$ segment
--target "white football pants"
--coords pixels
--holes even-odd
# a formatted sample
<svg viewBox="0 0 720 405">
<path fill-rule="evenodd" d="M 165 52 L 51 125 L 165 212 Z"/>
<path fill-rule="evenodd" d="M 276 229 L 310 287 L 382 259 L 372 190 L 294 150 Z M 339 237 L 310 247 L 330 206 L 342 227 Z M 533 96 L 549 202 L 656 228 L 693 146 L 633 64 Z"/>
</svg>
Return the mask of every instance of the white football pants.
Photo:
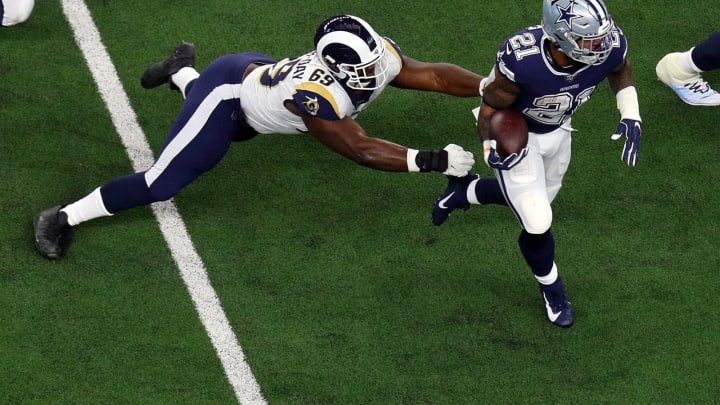
<svg viewBox="0 0 720 405">
<path fill-rule="evenodd" d="M 562 181 L 567 170 L 571 159 L 571 129 L 569 120 L 561 127 L 548 133 L 541 134 L 529 133 L 528 144 L 528 155 L 519 163 L 510 170 L 495 170 L 496 177 L 508 203 L 518 219 L 523 229 L 532 234 L 541 234 L 550 229 L 552 222 L 552 214 L 551 203 L 557 195 L 562 185 Z"/>
</svg>

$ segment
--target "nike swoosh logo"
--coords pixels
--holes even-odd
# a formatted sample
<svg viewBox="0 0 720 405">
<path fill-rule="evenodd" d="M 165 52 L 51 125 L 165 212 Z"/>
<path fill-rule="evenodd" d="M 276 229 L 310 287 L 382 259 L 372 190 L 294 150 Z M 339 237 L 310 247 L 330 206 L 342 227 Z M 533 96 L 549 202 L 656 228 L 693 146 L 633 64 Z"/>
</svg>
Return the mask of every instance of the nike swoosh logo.
<svg viewBox="0 0 720 405">
<path fill-rule="evenodd" d="M 545 301 L 545 305 L 548 317 L 551 322 L 555 322 L 560 315 L 561 315 L 561 311 L 557 313 L 553 312 L 545 295 L 545 293 L 543 293 L 543 297 Z"/>
<path fill-rule="evenodd" d="M 438 205 L 442 209 L 447 209 L 450 207 L 448 207 L 444 204 L 455 194 L 454 190 L 453 192 L 441 200 Z"/>
</svg>

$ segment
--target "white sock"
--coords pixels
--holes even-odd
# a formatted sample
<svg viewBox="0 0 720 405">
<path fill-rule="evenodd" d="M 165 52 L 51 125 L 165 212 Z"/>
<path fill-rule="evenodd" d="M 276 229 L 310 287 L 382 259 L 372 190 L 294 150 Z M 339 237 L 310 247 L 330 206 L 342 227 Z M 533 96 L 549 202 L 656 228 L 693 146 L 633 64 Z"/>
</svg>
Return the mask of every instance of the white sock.
<svg viewBox="0 0 720 405">
<path fill-rule="evenodd" d="M 477 205 L 481 203 L 479 202 L 475 191 L 477 183 L 481 179 L 477 178 L 475 179 L 469 183 L 466 194 L 466 197 L 469 203 Z"/>
<path fill-rule="evenodd" d="M 85 197 L 65 207 L 60 210 L 68 215 L 68 224 L 74 226 L 78 224 L 95 218 L 114 215 L 107 211 L 104 205 L 100 191 L 100 186 Z"/>
<path fill-rule="evenodd" d="M 684 71 L 688 72 L 699 73 L 704 72 L 697 67 L 692 59 L 692 53 L 694 47 L 689 50 L 685 52 L 681 53 L 680 60 L 682 64 L 681 67 Z"/>
<path fill-rule="evenodd" d="M 199 77 L 199 73 L 192 67 L 183 67 L 177 72 L 171 76 L 171 80 L 180 90 L 184 98 L 186 98 L 185 90 L 188 84 Z"/>
<path fill-rule="evenodd" d="M 553 265 L 550 272 L 546 275 L 541 277 L 535 276 L 535 277 L 540 284 L 546 285 L 550 285 L 554 283 L 558 278 L 559 274 L 558 273 L 556 264 L 553 261 Z"/>
</svg>

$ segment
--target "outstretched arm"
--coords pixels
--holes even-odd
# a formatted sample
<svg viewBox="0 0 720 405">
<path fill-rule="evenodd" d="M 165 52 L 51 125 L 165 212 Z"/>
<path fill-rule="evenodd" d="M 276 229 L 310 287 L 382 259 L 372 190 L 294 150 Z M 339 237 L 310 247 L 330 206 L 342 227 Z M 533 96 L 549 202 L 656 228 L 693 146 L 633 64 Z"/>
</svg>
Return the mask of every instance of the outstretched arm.
<svg viewBox="0 0 720 405">
<path fill-rule="evenodd" d="M 421 151 L 407 148 L 389 141 L 368 136 L 362 127 L 349 117 L 334 121 L 325 120 L 313 117 L 303 116 L 303 120 L 311 134 L 321 143 L 337 153 L 363 166 L 382 171 L 405 172 L 409 171 L 420 172 L 435 171 L 450 175 L 463 176 L 471 169 L 474 162 L 472 153 L 465 151 L 457 145 L 448 145 L 443 150 Z"/>
<path fill-rule="evenodd" d="M 318 118 L 304 116 L 304 121 L 309 131 L 319 142 L 341 155 L 361 165 L 379 170 L 390 171 L 408 171 L 406 159 L 407 151 L 405 147 L 382 139 L 369 137 L 363 128 L 349 116 L 337 121 L 330 121 Z"/>
<path fill-rule="evenodd" d="M 399 74 L 391 83 L 393 87 L 443 93 L 460 97 L 475 97 L 480 95 L 480 86 L 483 76 L 453 64 L 447 63 L 431 63 L 419 61 L 403 55 L 403 66 Z"/>
</svg>

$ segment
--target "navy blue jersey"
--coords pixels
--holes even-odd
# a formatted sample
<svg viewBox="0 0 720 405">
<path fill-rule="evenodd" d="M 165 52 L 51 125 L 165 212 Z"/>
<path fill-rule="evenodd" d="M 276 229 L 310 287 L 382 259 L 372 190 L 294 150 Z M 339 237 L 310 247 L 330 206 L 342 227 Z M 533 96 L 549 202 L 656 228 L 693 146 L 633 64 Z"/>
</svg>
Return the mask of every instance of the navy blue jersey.
<svg viewBox="0 0 720 405">
<path fill-rule="evenodd" d="M 590 98 L 599 83 L 624 62 L 627 51 L 627 41 L 621 30 L 616 26 L 612 32 L 612 51 L 605 62 L 597 66 L 576 64 L 568 68 L 562 68 L 555 63 L 550 55 L 549 41 L 544 35 L 540 26 L 532 26 L 517 32 L 507 38 L 498 51 L 496 63 L 499 72 L 507 79 L 519 86 L 521 93 L 511 107 L 525 115 L 530 132 L 547 133 L 561 126 L 584 103 Z"/>
</svg>

